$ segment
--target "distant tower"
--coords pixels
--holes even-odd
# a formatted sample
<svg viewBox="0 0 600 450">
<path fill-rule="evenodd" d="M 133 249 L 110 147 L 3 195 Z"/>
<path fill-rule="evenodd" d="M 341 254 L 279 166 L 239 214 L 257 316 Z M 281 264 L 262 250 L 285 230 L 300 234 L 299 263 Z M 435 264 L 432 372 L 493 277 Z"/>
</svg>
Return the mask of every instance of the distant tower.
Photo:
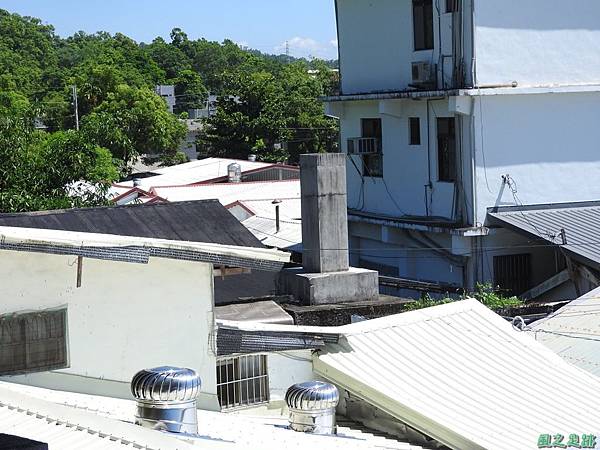
<svg viewBox="0 0 600 450">
<path fill-rule="evenodd" d="M 289 63 L 290 61 L 289 45 L 289 41 L 286 40 L 286 58 L 286 62 Z"/>
</svg>

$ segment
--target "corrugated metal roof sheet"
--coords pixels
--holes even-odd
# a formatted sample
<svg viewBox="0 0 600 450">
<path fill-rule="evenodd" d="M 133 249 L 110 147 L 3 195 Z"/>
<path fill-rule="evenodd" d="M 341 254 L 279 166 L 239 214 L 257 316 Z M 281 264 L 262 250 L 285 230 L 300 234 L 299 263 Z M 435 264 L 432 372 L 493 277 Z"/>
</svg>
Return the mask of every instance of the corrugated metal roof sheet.
<svg viewBox="0 0 600 450">
<path fill-rule="evenodd" d="M 314 368 L 318 373 L 413 427 L 449 446 L 458 449 L 507 449 L 536 448 L 539 435 L 543 433 L 582 433 L 586 430 L 597 430 L 600 418 L 597 400 L 600 396 L 600 380 L 569 364 L 525 333 L 517 331 L 506 321 L 475 300 L 467 300 L 337 328 L 343 333 L 338 344 L 328 344 L 325 352 L 314 359 Z"/>
<path fill-rule="evenodd" d="M 531 324 L 526 329 L 539 341 L 568 362 L 595 375 L 600 377 L 600 287 L 577 299 L 545 318 Z"/>
<path fill-rule="evenodd" d="M 0 226 L 47 229 L 151 238 L 210 243 L 262 248 L 264 246 L 216 200 L 201 200 L 197 201 L 174 203 L 161 203 L 145 205 L 134 205 L 45 211 L 11 214 L 0 214 Z"/>
<path fill-rule="evenodd" d="M 575 258 L 600 269 L 600 202 L 580 202 L 574 203 L 522 206 L 518 207 L 500 207 L 488 209 L 488 219 L 491 224 L 499 224 L 528 234 L 560 246 Z M 561 231 L 563 228 L 566 233 L 566 245 L 562 245 Z"/>
<path fill-rule="evenodd" d="M 301 197 L 293 198 L 279 199 L 280 217 L 280 228 L 277 232 L 276 222 L 275 205 L 273 205 L 271 200 L 249 200 L 240 202 L 247 208 L 255 214 L 255 215 L 241 222 L 251 232 L 266 246 L 297 251 L 302 252 L 302 232 L 301 209 Z"/>
<path fill-rule="evenodd" d="M 159 187 L 152 189 L 152 193 L 172 202 L 208 199 L 217 199 L 225 206 L 237 201 L 256 200 L 271 200 L 279 198 L 300 198 L 300 179 L 292 180 L 260 182 L 226 183 L 220 183 L 190 186 Z"/>
<path fill-rule="evenodd" d="M 158 186 L 183 185 L 204 182 L 227 176 L 227 168 L 229 164 L 234 163 L 240 164 L 242 173 L 252 170 L 269 167 L 272 163 L 255 162 L 244 160 L 238 160 L 223 158 L 206 158 L 204 159 L 158 169 L 152 171 L 156 176 L 144 178 L 140 180 L 140 187 L 147 189 Z M 117 183 L 120 185 L 128 185 L 133 187 L 133 181 Z"/>
<path fill-rule="evenodd" d="M 339 426 L 338 436 L 322 436 L 295 432 L 287 429 L 287 420 L 283 418 L 251 417 L 247 411 L 242 415 L 198 410 L 199 437 L 182 439 L 172 434 L 146 429 L 132 424 L 135 402 L 126 400 L 56 391 L 0 382 L 0 430 L 48 442 L 50 450 L 116 449 L 121 448 L 168 449 L 229 449 L 233 450 L 252 449 L 268 450 L 295 449 L 361 450 L 374 449 L 423 450 L 420 447 Z M 18 404 L 19 411 L 12 404 Z"/>
</svg>

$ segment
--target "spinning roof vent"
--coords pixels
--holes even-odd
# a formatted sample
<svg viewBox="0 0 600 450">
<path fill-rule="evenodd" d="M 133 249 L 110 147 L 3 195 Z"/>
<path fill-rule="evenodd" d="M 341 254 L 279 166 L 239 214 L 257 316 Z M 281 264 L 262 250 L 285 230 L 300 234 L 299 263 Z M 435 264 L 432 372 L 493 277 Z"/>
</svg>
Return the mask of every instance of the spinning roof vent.
<svg viewBox="0 0 600 450">
<path fill-rule="evenodd" d="M 331 384 L 318 381 L 312 381 L 293 385 L 286 391 L 285 400 L 290 411 L 289 421 L 290 427 L 294 431 L 325 435 L 330 434 L 336 434 L 337 430 L 335 416 L 336 408 L 339 402 L 339 393 L 337 388 Z"/>
<path fill-rule="evenodd" d="M 201 382 L 197 373 L 192 369 L 164 366 L 155 368 L 142 370 L 133 377 L 131 383 L 131 391 L 137 402 L 137 408 L 135 416 L 135 423 L 143 427 L 177 433 L 196 434 L 198 430 L 197 419 L 196 399 L 199 393 Z"/>
<path fill-rule="evenodd" d="M 241 169 L 241 165 L 238 163 L 232 163 L 227 166 L 228 178 L 228 182 L 237 183 L 241 182 L 241 176 L 242 174 Z"/>
</svg>

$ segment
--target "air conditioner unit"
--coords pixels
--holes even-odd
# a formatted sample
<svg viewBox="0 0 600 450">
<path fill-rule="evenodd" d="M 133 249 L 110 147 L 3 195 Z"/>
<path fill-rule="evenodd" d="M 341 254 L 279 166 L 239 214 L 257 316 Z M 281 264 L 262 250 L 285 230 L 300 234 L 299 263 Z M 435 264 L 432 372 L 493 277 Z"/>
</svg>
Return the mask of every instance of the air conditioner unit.
<svg viewBox="0 0 600 450">
<path fill-rule="evenodd" d="M 378 138 L 364 138 L 352 138 L 348 139 L 347 144 L 347 153 L 350 155 L 356 155 L 371 154 L 380 153 L 380 142 Z"/>
<path fill-rule="evenodd" d="M 435 86 L 435 79 L 436 65 L 428 62 L 412 62 L 412 85 L 417 86 Z"/>
</svg>

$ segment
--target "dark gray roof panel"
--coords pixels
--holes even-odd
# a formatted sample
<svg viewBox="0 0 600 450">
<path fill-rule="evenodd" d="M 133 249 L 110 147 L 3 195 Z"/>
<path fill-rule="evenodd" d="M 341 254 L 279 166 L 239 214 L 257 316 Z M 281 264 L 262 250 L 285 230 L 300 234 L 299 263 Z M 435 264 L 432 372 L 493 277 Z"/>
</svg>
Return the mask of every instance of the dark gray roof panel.
<svg viewBox="0 0 600 450">
<path fill-rule="evenodd" d="M 196 201 L 87 208 L 8 214 L 0 214 L 0 226 L 47 229 L 163 239 L 263 248 L 259 240 L 250 232 L 216 200 L 201 200 Z"/>
<path fill-rule="evenodd" d="M 583 202 L 579 203 L 552 204 L 492 208 L 488 209 L 488 224 L 493 225 L 501 225 L 560 246 L 574 258 L 594 267 L 600 269 L 600 202 Z M 562 244 L 561 229 L 565 229 L 566 245 Z"/>
</svg>

